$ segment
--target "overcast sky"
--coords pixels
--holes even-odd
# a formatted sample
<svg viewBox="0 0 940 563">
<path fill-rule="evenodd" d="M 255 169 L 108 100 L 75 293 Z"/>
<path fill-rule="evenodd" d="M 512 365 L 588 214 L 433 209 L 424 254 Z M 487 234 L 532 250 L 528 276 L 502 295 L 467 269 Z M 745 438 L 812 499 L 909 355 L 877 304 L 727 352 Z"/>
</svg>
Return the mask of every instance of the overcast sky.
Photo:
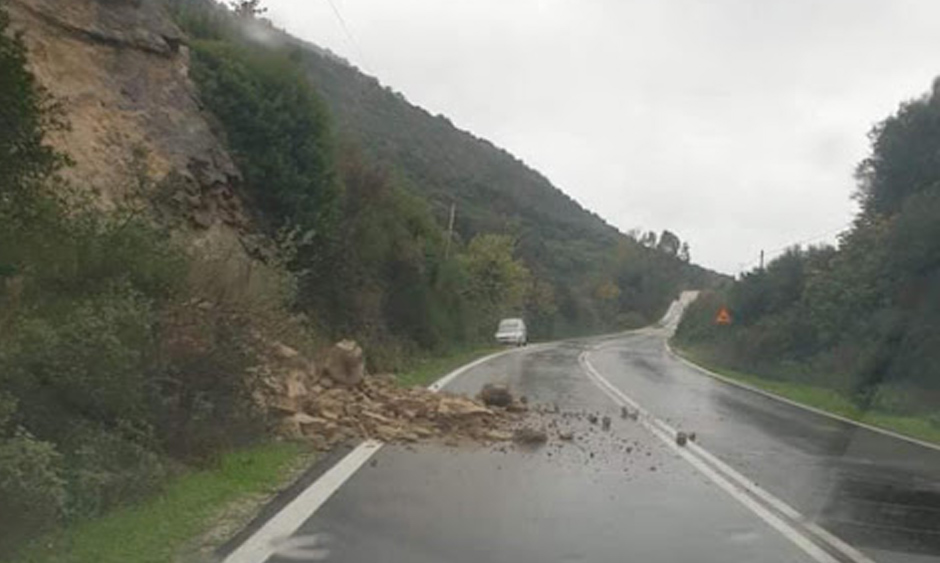
<svg viewBox="0 0 940 563">
<path fill-rule="evenodd" d="M 694 262 L 731 274 L 755 263 L 762 248 L 772 253 L 793 242 L 830 240 L 852 219 L 853 166 L 868 153 L 867 131 L 905 100 L 924 94 L 940 70 L 940 1 L 931 0 L 331 0 L 266 0 L 271 20 L 292 33 L 334 51 L 431 112 L 447 115 L 457 126 L 494 141 L 543 173 L 557 186 L 619 228 L 670 229 L 690 243 Z"/>
</svg>

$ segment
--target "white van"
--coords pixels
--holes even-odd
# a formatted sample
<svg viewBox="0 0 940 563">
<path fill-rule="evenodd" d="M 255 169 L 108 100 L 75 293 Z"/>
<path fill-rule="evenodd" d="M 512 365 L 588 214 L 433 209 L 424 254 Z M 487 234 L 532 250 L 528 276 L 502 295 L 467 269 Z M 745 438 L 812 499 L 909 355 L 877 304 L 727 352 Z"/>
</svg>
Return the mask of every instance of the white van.
<svg viewBox="0 0 940 563">
<path fill-rule="evenodd" d="M 520 318 L 508 318 L 500 321 L 495 337 L 500 344 L 506 344 L 518 346 L 523 346 L 527 344 L 527 329 L 524 321 Z"/>
</svg>

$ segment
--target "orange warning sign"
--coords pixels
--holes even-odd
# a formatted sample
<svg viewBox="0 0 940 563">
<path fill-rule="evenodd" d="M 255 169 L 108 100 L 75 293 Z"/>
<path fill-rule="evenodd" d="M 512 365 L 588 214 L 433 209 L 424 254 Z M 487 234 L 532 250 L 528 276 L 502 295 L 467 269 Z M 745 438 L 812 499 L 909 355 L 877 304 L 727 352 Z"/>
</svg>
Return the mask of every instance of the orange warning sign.
<svg viewBox="0 0 940 563">
<path fill-rule="evenodd" d="M 722 306 L 717 315 L 715 320 L 716 324 L 723 325 L 729 325 L 733 322 L 730 314 L 726 307 Z"/>
</svg>

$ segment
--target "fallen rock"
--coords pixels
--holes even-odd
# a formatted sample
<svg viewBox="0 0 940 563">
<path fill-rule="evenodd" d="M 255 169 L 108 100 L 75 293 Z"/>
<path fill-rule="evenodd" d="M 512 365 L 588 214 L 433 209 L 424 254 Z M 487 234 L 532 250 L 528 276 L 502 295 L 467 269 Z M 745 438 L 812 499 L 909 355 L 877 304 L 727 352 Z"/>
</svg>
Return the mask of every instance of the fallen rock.
<svg viewBox="0 0 940 563">
<path fill-rule="evenodd" d="M 488 406 L 509 407 L 513 402 L 513 397 L 507 386 L 494 384 L 485 384 L 481 390 L 478 396 L 483 403 Z"/>
<path fill-rule="evenodd" d="M 489 430 L 483 435 L 487 440 L 498 441 L 508 441 L 513 439 L 513 434 L 505 431 L 497 430 Z"/>
<path fill-rule="evenodd" d="M 445 396 L 440 399 L 437 409 L 438 414 L 446 416 L 451 416 L 482 415 L 492 415 L 493 411 L 466 398 Z"/>
<path fill-rule="evenodd" d="M 695 432 L 690 432 L 688 435 L 688 440 L 695 443 L 697 436 Z"/>
<path fill-rule="evenodd" d="M 513 434 L 513 441 L 520 444 L 529 445 L 534 445 L 546 443 L 548 439 L 547 433 L 541 429 L 529 427 L 523 427 L 516 430 Z"/>
<path fill-rule="evenodd" d="M 278 433 L 287 437 L 294 438 L 301 438 L 304 436 L 303 425 L 308 423 L 314 418 L 304 413 L 294 413 L 284 417 L 279 421 L 278 428 Z"/>
<path fill-rule="evenodd" d="M 328 378 L 335 384 L 347 387 L 358 385 L 363 379 L 366 372 L 363 351 L 355 341 L 349 340 L 342 340 L 334 345 L 329 351 L 321 376 Z"/>
<path fill-rule="evenodd" d="M 279 342 L 274 342 L 271 347 L 274 354 L 279 360 L 291 360 L 298 357 L 299 353 L 297 350 Z"/>
<path fill-rule="evenodd" d="M 508 412 L 516 413 L 520 413 L 528 411 L 528 407 L 524 404 L 517 402 L 513 402 L 505 407 Z"/>
</svg>

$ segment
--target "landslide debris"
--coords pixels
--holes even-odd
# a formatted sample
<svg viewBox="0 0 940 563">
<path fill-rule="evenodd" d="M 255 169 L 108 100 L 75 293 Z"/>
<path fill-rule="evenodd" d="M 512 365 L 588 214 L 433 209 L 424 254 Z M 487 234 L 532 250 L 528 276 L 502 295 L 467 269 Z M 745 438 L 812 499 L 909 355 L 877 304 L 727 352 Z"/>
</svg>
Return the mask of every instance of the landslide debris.
<svg viewBox="0 0 940 563">
<path fill-rule="evenodd" d="M 313 362 L 296 350 L 280 343 L 270 344 L 267 364 L 257 370 L 261 384 L 255 399 L 270 413 L 281 436 L 308 441 L 318 449 L 328 450 L 339 444 L 366 439 L 376 439 L 389 443 L 409 444 L 421 442 L 435 442 L 454 447 L 471 443 L 492 447 L 493 451 L 505 453 L 512 447 L 551 457 L 559 462 L 576 460 L 594 465 L 624 463 L 624 472 L 632 465 L 630 459 L 641 452 L 640 442 L 628 440 L 621 432 L 638 413 L 634 411 L 591 412 L 584 410 L 561 410 L 557 404 L 538 404 L 515 395 L 507 385 L 486 384 L 474 398 L 446 392 L 432 392 L 423 388 L 402 388 L 391 375 L 371 375 L 366 369 L 363 350 L 353 341 L 342 341 L 320 355 L 322 362 Z M 614 420 L 618 414 L 625 414 L 626 421 Z"/>
<path fill-rule="evenodd" d="M 354 341 L 346 340 L 335 344 L 326 354 L 323 366 L 318 366 L 295 350 L 280 343 L 271 345 L 270 363 L 261 370 L 261 386 L 255 400 L 276 418 L 278 433 L 286 437 L 309 440 L 318 449 L 325 450 L 344 442 L 357 439 L 377 439 L 387 442 L 407 443 L 438 439 L 450 444 L 465 441 L 496 442 L 514 440 L 513 428 L 521 419 L 525 406 L 517 401 L 506 386 L 488 386 L 490 402 L 444 392 L 433 392 L 423 388 L 401 388 L 390 375 L 369 375 L 365 368 L 363 351 Z"/>
</svg>

